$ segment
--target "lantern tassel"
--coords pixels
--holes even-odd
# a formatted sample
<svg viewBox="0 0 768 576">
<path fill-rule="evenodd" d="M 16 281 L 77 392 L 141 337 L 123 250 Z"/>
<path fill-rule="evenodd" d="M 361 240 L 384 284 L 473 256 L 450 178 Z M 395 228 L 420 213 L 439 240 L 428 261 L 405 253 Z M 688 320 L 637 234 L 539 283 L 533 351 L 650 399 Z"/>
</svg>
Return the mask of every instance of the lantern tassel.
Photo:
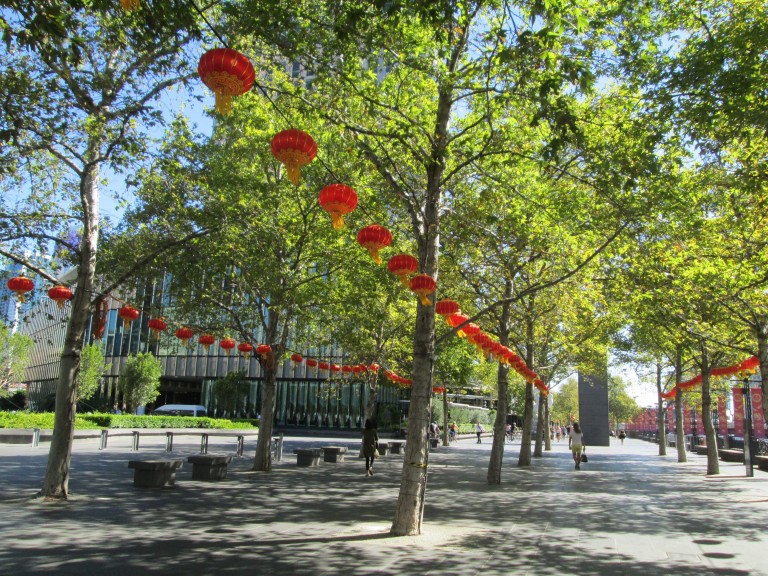
<svg viewBox="0 0 768 576">
<path fill-rule="evenodd" d="M 120 3 L 123 9 L 127 11 L 131 11 L 139 8 L 139 0 L 120 0 Z"/>
<path fill-rule="evenodd" d="M 336 213 L 331 214 L 332 220 L 332 227 L 338 230 L 344 228 L 344 219 L 342 214 Z"/>
<path fill-rule="evenodd" d="M 369 247 L 368 250 L 375 263 L 378 265 L 382 265 L 382 259 L 377 248 L 373 247 Z"/>
<path fill-rule="evenodd" d="M 401 284 L 402 284 L 404 288 L 409 288 L 409 279 L 407 274 L 404 274 L 399 276 Z"/>
<path fill-rule="evenodd" d="M 300 181 L 300 164 L 293 162 L 286 162 L 287 174 L 290 181 L 295 185 L 299 185 Z M 336 225 L 334 221 L 334 228 L 336 228 Z"/>
<path fill-rule="evenodd" d="M 422 294 L 421 297 L 421 304 L 424 306 L 430 306 L 431 304 L 431 302 L 428 295 L 426 294 Z"/>
<path fill-rule="evenodd" d="M 232 110 L 232 96 L 229 94 L 219 92 L 215 92 L 215 110 L 222 115 L 226 116 L 230 114 Z"/>
</svg>

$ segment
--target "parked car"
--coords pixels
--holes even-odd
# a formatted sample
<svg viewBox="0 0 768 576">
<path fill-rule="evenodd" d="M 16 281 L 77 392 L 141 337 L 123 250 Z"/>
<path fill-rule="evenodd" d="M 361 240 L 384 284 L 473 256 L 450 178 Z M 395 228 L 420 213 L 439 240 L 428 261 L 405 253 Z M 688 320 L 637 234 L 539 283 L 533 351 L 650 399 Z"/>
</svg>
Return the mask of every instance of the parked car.
<svg viewBox="0 0 768 576">
<path fill-rule="evenodd" d="M 177 404 L 169 404 L 156 408 L 151 414 L 156 415 L 192 416 L 199 416 L 203 417 L 207 416 L 207 410 L 205 406 L 199 405 Z"/>
</svg>

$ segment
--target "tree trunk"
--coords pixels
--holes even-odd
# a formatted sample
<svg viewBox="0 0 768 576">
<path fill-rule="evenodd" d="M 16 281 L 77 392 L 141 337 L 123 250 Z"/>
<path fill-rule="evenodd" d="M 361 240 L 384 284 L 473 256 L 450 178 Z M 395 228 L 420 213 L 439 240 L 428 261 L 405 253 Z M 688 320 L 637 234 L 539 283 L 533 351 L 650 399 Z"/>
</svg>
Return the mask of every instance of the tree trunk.
<svg viewBox="0 0 768 576">
<path fill-rule="evenodd" d="M 509 409 L 509 368 L 507 364 L 499 363 L 497 374 L 497 388 L 498 394 L 496 419 L 494 425 L 494 434 L 487 475 L 488 484 L 497 485 L 501 483 L 501 475 L 504 451 L 504 444 L 506 436 L 506 416 Z M 499 321 L 499 340 L 502 345 L 509 346 L 509 326 L 511 314 L 511 302 L 508 300 L 512 294 L 512 282 L 508 278 L 505 282 L 504 300 Z"/>
<path fill-rule="evenodd" d="M 259 432 L 257 438 L 257 443 L 254 464 L 252 470 L 257 471 L 272 471 L 271 444 L 275 410 L 276 384 L 276 360 L 275 351 L 272 351 L 266 358 L 261 361 L 264 374 L 262 400 L 260 414 Z"/>
<path fill-rule="evenodd" d="M 682 350 L 679 346 L 676 351 L 675 372 L 676 391 L 675 402 L 676 438 L 676 445 L 678 456 L 678 462 L 682 463 L 687 462 L 687 456 L 685 448 L 685 437 L 683 421 L 682 393 L 678 386 L 682 379 Z"/>
<path fill-rule="evenodd" d="M 550 417 L 549 400 L 548 396 L 544 396 L 544 423 L 546 432 L 544 442 L 544 447 L 545 451 L 551 451 L 552 449 L 551 422 Z"/>
<path fill-rule="evenodd" d="M 657 360 L 656 365 L 656 377 L 657 399 L 658 410 L 657 419 L 657 428 L 659 432 L 659 456 L 667 456 L 666 443 L 666 431 L 664 415 L 664 401 L 661 395 L 662 393 L 662 367 L 661 362 Z"/>
<path fill-rule="evenodd" d="M 711 413 L 712 400 L 710 382 L 710 364 L 706 342 L 702 345 L 702 417 L 707 447 L 707 475 L 719 474 L 719 465 L 716 436 L 716 432 L 713 425 Z"/>
<path fill-rule="evenodd" d="M 546 398 L 543 394 L 539 393 L 538 397 L 537 418 L 537 432 L 533 455 L 535 457 L 543 457 L 543 451 L 542 447 L 544 438 L 548 436 L 548 431 L 545 426 L 544 407 L 544 403 L 546 402 Z"/>
<path fill-rule="evenodd" d="M 99 232 L 99 211 L 98 164 L 92 161 L 82 175 L 80 189 L 83 218 L 83 234 L 81 242 L 76 285 L 62 353 L 57 384 L 54 426 L 46 470 L 40 495 L 47 498 L 66 499 L 68 494 L 68 482 L 76 412 L 76 377 L 80 367 L 81 354 L 93 295 L 95 294 L 94 282 Z M 89 143 L 87 157 L 91 159 L 98 157 L 100 137 L 93 137 Z"/>
<path fill-rule="evenodd" d="M 531 448 L 531 440 L 533 416 L 533 404 L 534 400 L 533 391 L 533 386 L 530 382 L 526 382 L 525 395 L 525 405 L 521 435 L 521 444 L 518 461 L 518 466 L 530 466 L 532 461 Z M 526 356 L 525 361 L 528 366 L 533 366 L 534 354 L 533 343 L 534 326 L 533 321 L 529 317 L 526 321 Z"/>
<path fill-rule="evenodd" d="M 428 445 L 426 439 L 431 416 L 431 387 L 434 355 L 434 307 L 419 304 L 418 308 L 413 365 L 413 381 L 409 410 L 408 429 L 400 487 L 395 516 L 391 529 L 391 534 L 400 536 L 420 534 L 427 481 L 427 456 Z"/>
<path fill-rule="evenodd" d="M 494 426 L 494 433 L 487 475 L 487 480 L 488 484 L 500 484 L 506 434 L 506 415 L 508 411 L 508 377 L 509 367 L 505 364 L 499 363 L 497 375 L 498 392 L 497 411 Z"/>
</svg>

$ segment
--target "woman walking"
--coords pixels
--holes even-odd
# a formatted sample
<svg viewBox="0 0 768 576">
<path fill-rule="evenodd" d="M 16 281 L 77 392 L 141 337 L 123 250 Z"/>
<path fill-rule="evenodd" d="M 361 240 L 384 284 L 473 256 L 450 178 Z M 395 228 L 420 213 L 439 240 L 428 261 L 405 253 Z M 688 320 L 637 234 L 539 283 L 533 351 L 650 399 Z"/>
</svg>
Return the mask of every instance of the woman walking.
<svg viewBox="0 0 768 576">
<path fill-rule="evenodd" d="M 364 426 L 362 444 L 363 453 L 366 463 L 366 473 L 369 477 L 373 475 L 373 466 L 375 458 L 378 454 L 377 448 L 379 439 L 378 436 L 375 422 L 370 419 L 366 419 Z"/>
<path fill-rule="evenodd" d="M 582 452 L 584 447 L 583 436 L 579 422 L 574 422 L 569 433 L 569 448 L 571 449 L 573 458 L 575 463 L 575 469 L 579 470 L 581 461 Z"/>
</svg>

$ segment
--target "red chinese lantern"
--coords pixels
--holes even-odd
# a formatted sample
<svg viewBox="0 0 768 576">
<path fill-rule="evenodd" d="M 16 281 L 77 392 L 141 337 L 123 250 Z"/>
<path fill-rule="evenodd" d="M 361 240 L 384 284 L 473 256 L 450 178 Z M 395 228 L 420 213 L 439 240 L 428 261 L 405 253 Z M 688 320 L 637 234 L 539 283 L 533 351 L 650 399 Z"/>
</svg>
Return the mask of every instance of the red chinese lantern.
<svg viewBox="0 0 768 576">
<path fill-rule="evenodd" d="M 403 286 L 407 289 L 410 276 L 418 271 L 418 262 L 416 258 L 407 254 L 401 254 L 396 255 L 389 259 L 388 264 L 388 269 L 391 273 L 399 278 Z"/>
<path fill-rule="evenodd" d="M 447 318 L 447 322 L 454 328 L 461 325 L 465 323 L 469 320 L 469 316 L 461 313 L 457 313 L 452 315 Z M 462 329 L 458 330 L 457 335 L 462 338 L 466 336 L 462 326 Z"/>
<path fill-rule="evenodd" d="M 231 338 L 225 338 L 220 341 L 220 346 L 225 352 L 226 356 L 230 355 L 231 350 L 235 348 L 236 344 L 235 340 Z"/>
<path fill-rule="evenodd" d="M 441 394 L 445 392 L 445 388 L 443 387 L 433 387 L 432 390 L 433 393 L 437 394 Z"/>
<path fill-rule="evenodd" d="M 242 342 L 237 346 L 238 350 L 242 356 L 247 360 L 254 349 L 253 345 L 247 342 Z"/>
<path fill-rule="evenodd" d="M 318 361 L 310 358 L 305 361 L 305 364 L 310 368 L 316 368 L 318 365 Z"/>
<path fill-rule="evenodd" d="M 121 307 L 118 311 L 118 316 L 123 319 L 123 325 L 125 330 L 128 330 L 131 322 L 139 318 L 140 314 L 139 310 L 128 305 Z"/>
<path fill-rule="evenodd" d="M 204 348 L 207 354 L 210 346 L 215 342 L 215 337 L 210 334 L 204 334 L 199 337 L 199 342 Z"/>
<path fill-rule="evenodd" d="M 303 358 L 301 354 L 295 353 L 290 356 L 290 358 L 291 362 L 296 366 L 302 362 Z"/>
<path fill-rule="evenodd" d="M 371 225 L 359 230 L 357 237 L 357 242 L 362 246 L 367 249 L 376 263 L 381 264 L 382 260 L 378 252 L 383 248 L 390 245 L 392 241 L 392 235 L 390 231 L 384 227 L 379 225 Z"/>
<path fill-rule="evenodd" d="M 326 362 L 319 362 L 318 364 L 318 368 L 321 370 L 329 370 L 330 368 L 330 364 Z"/>
<path fill-rule="evenodd" d="M 425 306 L 431 305 L 431 302 L 428 296 L 436 291 L 436 282 L 430 275 L 424 274 L 419 274 L 410 279 L 410 290 L 414 292 L 420 296 L 421 304 Z"/>
<path fill-rule="evenodd" d="M 352 212 L 356 207 L 358 203 L 358 198 L 356 193 L 353 188 L 345 185 L 336 183 L 324 187 L 320 192 L 318 198 L 318 202 L 321 207 L 329 213 L 332 219 L 332 225 L 334 229 L 341 229 L 344 225 L 344 215 Z"/>
<path fill-rule="evenodd" d="M 131 11 L 139 8 L 140 0 L 120 0 L 120 4 L 125 11 Z"/>
<path fill-rule="evenodd" d="M 257 346 L 255 351 L 257 355 L 259 355 L 262 359 L 266 359 L 272 351 L 271 347 L 267 344 L 262 344 Z"/>
<path fill-rule="evenodd" d="M 353 374 L 354 370 L 352 366 L 348 365 L 342 365 L 341 370 L 344 374 L 344 376 L 349 376 L 352 372 Z"/>
<path fill-rule="evenodd" d="M 380 368 L 379 364 L 373 363 L 367 368 L 372 372 L 378 372 Z"/>
<path fill-rule="evenodd" d="M 175 336 L 182 341 L 182 346 L 187 346 L 189 339 L 191 339 L 194 334 L 190 328 L 186 327 L 183 327 L 176 330 Z"/>
<path fill-rule="evenodd" d="M 25 302 L 25 294 L 33 290 L 34 288 L 34 283 L 31 279 L 21 276 L 10 279 L 7 283 L 8 288 L 16 294 L 17 300 L 20 304 Z"/>
<path fill-rule="evenodd" d="M 70 300 L 73 295 L 72 289 L 62 285 L 58 285 L 53 287 L 48 290 L 48 295 L 51 300 L 55 301 L 59 309 L 63 309 L 66 301 Z"/>
<path fill-rule="evenodd" d="M 341 366 L 337 364 L 331 364 L 330 369 L 332 372 L 337 373 L 337 372 L 341 371 Z"/>
<path fill-rule="evenodd" d="M 151 318 L 148 322 L 148 327 L 152 332 L 155 338 L 159 339 L 161 332 L 167 329 L 167 324 L 163 318 L 158 317 L 156 318 Z"/>
<path fill-rule="evenodd" d="M 453 315 L 460 313 L 460 309 L 459 304 L 455 301 L 448 299 L 444 299 L 436 302 L 435 307 L 435 313 L 441 315 L 448 323 L 448 318 Z"/>
<path fill-rule="evenodd" d="M 198 67 L 198 73 L 203 83 L 215 93 L 216 102 L 215 107 L 216 111 L 223 115 L 228 115 L 231 111 L 231 100 L 233 96 L 237 96 L 248 92 L 253 85 L 255 78 L 255 71 L 249 59 L 244 55 L 230 48 L 218 48 L 207 51 L 201 58 Z"/>
<path fill-rule="evenodd" d="M 311 136 L 305 132 L 297 129 L 289 129 L 276 134 L 273 138 L 271 144 L 271 150 L 274 157 L 286 166 L 288 179 L 294 184 L 298 186 L 300 179 L 300 173 L 301 167 L 308 164 L 314 160 L 317 150 L 317 145 Z"/>
</svg>

